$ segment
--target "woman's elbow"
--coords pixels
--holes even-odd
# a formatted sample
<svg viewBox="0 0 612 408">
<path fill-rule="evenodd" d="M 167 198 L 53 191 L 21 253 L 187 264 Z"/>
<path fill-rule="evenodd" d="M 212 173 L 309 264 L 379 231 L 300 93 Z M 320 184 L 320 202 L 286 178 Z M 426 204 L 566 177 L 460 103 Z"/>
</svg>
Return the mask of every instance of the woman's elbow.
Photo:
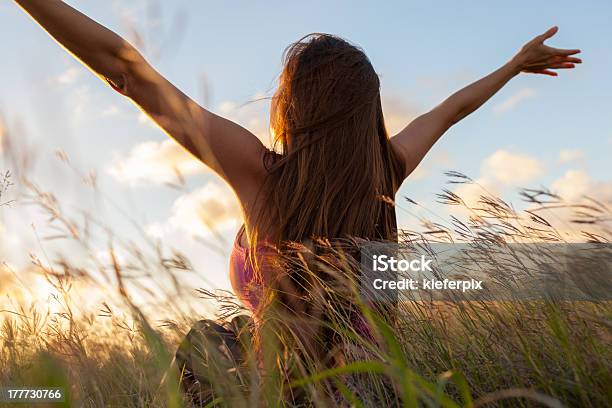
<svg viewBox="0 0 612 408">
<path fill-rule="evenodd" d="M 121 39 L 114 44 L 110 54 L 114 57 L 118 64 L 122 65 L 125 70 L 129 70 L 136 66 L 140 65 L 144 62 L 144 58 L 138 50 L 131 44 L 128 41 Z"/>
<path fill-rule="evenodd" d="M 103 75 L 105 79 L 112 88 L 124 96 L 130 97 L 131 93 L 131 89 L 138 80 L 144 75 L 146 62 L 140 53 L 130 44 L 126 41 L 122 41 L 120 45 L 115 48 L 111 53 L 112 67 L 107 74 Z"/>
</svg>

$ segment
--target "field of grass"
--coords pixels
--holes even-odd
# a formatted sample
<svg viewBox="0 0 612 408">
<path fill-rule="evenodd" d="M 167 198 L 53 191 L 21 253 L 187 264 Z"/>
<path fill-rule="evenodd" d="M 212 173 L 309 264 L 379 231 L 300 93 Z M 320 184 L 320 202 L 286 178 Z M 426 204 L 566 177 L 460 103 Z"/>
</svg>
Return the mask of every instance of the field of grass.
<svg viewBox="0 0 612 408">
<path fill-rule="evenodd" d="M 251 354 L 240 367 L 224 366 L 214 347 L 207 351 L 212 361 L 221 361 L 206 368 L 214 388 L 214 399 L 207 406 L 253 407 L 258 406 L 347 406 L 464 407 L 497 406 L 600 407 L 612 405 L 612 306 L 609 301 L 561 300 L 459 300 L 451 301 L 420 300 L 400 303 L 394 322 L 362 305 L 372 333 L 371 338 L 359 337 L 341 310 L 329 309 L 324 324 L 337 335 L 333 345 L 342 350 L 343 363 L 328 366 L 300 353 L 298 341 L 290 341 L 293 326 L 274 313 L 258 334 L 263 356 L 260 360 Z M 57 308 L 49 310 L 14 302 L 0 313 L 0 385 L 63 387 L 69 395 L 65 403 L 48 406 L 98 407 L 176 407 L 192 405 L 179 390 L 180 375 L 172 360 L 180 340 L 199 316 L 191 313 L 173 313 L 169 318 L 148 315 L 131 301 L 128 278 L 136 273 L 152 274 L 152 270 L 167 272 L 169 282 L 180 282 L 178 275 L 189 268 L 189 263 L 178 252 L 166 257 L 155 251 L 125 247 L 139 262 L 120 261 L 109 248 L 110 262 L 102 270 L 113 277 L 113 306 L 104 302 L 97 310 L 77 312 L 78 304 L 71 300 L 71 287 L 82 281 L 95 281 L 96 272 L 72 265 L 68 258 L 50 264 L 33 258 L 33 267 L 54 286 Z M 585 242 L 608 244 L 610 212 L 607 204 L 591 201 L 571 206 L 549 192 L 524 190 L 522 196 L 531 206 L 530 211 L 516 212 L 508 204 L 485 193 L 474 208 L 448 190 L 438 196 L 442 203 L 465 208 L 465 219 L 449 218 L 448 223 L 424 221 L 421 233 L 403 231 L 402 242 L 461 242 L 476 245 L 480 250 L 518 242 L 566 242 L 563 233 L 545 219 L 540 210 L 561 207 L 575 215 L 572 219 Z M 61 211 L 57 199 L 29 183 L 30 202 L 48 212 L 55 226 L 65 231 L 65 238 L 86 248 L 89 236 L 79 224 Z M 243 312 L 228 294 L 201 291 L 201 295 L 218 304 L 221 319 Z M 473 182 L 458 173 L 451 173 L 451 180 L 463 183 Z M 410 200 L 392 204 L 400 207 L 420 205 Z M 10 183 L 7 176 L 0 187 L 3 193 Z"/>
</svg>

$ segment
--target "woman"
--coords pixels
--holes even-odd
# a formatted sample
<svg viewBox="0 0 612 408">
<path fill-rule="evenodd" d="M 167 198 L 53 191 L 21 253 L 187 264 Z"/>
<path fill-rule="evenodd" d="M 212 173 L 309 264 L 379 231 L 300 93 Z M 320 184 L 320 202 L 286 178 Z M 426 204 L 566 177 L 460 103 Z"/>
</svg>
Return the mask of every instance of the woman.
<svg viewBox="0 0 612 408">
<path fill-rule="evenodd" d="M 522 72 L 556 76 L 555 69 L 573 69 L 581 60 L 573 56 L 580 50 L 551 48 L 543 43 L 557 32 L 556 26 L 525 44 L 518 53 L 496 71 L 457 92 L 430 111 L 415 119 L 396 135 L 389 137 L 386 130 L 381 105 L 379 78 L 363 51 L 338 37 L 324 34 L 313 34 L 305 37 L 287 49 L 278 88 L 272 100 L 271 126 L 277 145 L 276 152 L 268 151 L 254 135 L 244 128 L 201 107 L 153 69 L 135 48 L 119 36 L 59 0 L 15 0 L 19 5 L 65 48 L 111 86 L 139 106 L 170 136 L 219 175 L 232 187 L 240 201 L 245 223 L 237 238 L 231 258 L 231 281 L 241 300 L 258 314 L 261 309 L 261 288 L 283 280 L 274 275 L 273 268 L 257 268 L 258 261 L 250 261 L 265 242 L 282 249 L 290 242 L 304 243 L 314 238 L 340 239 L 354 237 L 374 240 L 395 238 L 396 224 L 392 199 L 405 178 L 409 176 L 437 140 L 453 125 L 481 106 L 511 79 Z M 294 287 L 301 277 L 292 275 L 282 301 L 295 310 L 305 309 Z M 204 330 L 222 332 L 226 329 L 209 325 Z"/>
</svg>

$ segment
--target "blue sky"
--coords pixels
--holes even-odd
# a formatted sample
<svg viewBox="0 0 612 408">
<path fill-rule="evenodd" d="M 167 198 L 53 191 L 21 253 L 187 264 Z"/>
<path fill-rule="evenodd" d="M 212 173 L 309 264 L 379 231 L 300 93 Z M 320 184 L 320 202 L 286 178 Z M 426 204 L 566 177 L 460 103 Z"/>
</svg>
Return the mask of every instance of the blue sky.
<svg viewBox="0 0 612 408">
<path fill-rule="evenodd" d="M 607 200 L 612 187 L 609 159 L 612 152 L 612 88 L 611 1 L 572 2 L 460 2 L 366 1 L 253 2 L 173 1 L 147 2 L 143 0 L 110 1 L 70 0 L 70 4 L 139 45 L 145 56 L 175 84 L 212 110 L 228 116 L 266 137 L 267 101 L 252 102 L 256 97 L 272 94 L 284 47 L 309 32 L 327 32 L 340 35 L 363 47 L 381 76 L 385 111 L 392 131 L 435 105 L 452 92 L 498 67 L 510 58 L 523 43 L 555 24 L 561 29 L 550 45 L 582 49 L 583 65 L 556 78 L 523 75 L 513 81 L 480 110 L 451 129 L 434 148 L 414 175 L 406 181 L 400 193 L 434 208 L 434 195 L 444 185 L 443 171 L 452 169 L 464 172 L 505 197 L 515 201 L 517 186 L 552 186 L 572 197 L 590 193 Z M 137 238 L 123 212 L 156 236 L 160 235 L 189 254 L 211 286 L 227 287 L 226 258 L 202 245 L 194 236 L 209 240 L 205 229 L 197 225 L 198 199 L 214 207 L 227 206 L 215 215 L 227 251 L 239 223 L 231 196 L 218 178 L 179 154 L 165 136 L 140 115 L 139 111 L 79 66 L 11 2 L 1 2 L 0 24 L 3 28 L 0 107 L 5 127 L 37 150 L 30 178 L 59 196 L 69 209 L 87 208 L 123 236 Z M 28 263 L 27 251 L 41 251 L 30 225 L 45 229 L 41 214 L 21 203 L 0 213 L 0 257 L 21 268 Z M 81 174 L 95 170 L 105 198 L 92 194 L 53 152 L 64 151 Z M 179 166 L 187 174 L 185 189 L 179 190 L 160 185 L 170 174 L 153 165 L 161 162 Z M 401 225 L 414 225 L 416 220 L 404 212 L 399 215 Z M 124 173 L 135 166 L 143 171 L 137 180 Z M 10 165 L 5 153 L 0 150 L 0 171 Z M 65 249 L 44 243 L 44 247 L 51 252 Z M 135 30 L 143 41 L 135 41 Z"/>
</svg>

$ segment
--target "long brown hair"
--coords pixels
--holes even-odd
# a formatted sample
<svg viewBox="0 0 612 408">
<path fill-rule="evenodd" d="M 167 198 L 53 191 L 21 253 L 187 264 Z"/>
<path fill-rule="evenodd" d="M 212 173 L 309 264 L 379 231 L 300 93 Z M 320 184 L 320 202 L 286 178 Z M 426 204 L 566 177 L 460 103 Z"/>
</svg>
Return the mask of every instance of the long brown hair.
<svg viewBox="0 0 612 408">
<path fill-rule="evenodd" d="M 278 242 L 302 242 L 316 237 L 335 238 L 356 237 L 368 239 L 392 239 L 396 232 L 395 212 L 388 199 L 393 197 L 402 180 L 403 164 L 392 149 L 384 121 L 381 103 L 379 78 L 368 58 L 361 49 L 338 37 L 327 34 L 309 34 L 287 48 L 283 58 L 284 66 L 277 90 L 272 99 L 271 126 L 275 141 L 275 148 L 266 159 L 268 174 L 260 195 L 262 214 L 256 225 L 266 226 Z M 273 225 L 262 224 L 263 218 L 273 221 Z"/>
<path fill-rule="evenodd" d="M 341 340 L 329 323 L 333 318 L 329 310 L 339 311 L 351 327 L 359 313 L 356 303 L 342 295 L 350 285 L 321 265 L 321 255 L 333 265 L 338 265 L 337 259 L 348 259 L 344 255 L 336 256 L 335 246 L 320 246 L 317 242 L 345 242 L 356 238 L 370 240 L 393 240 L 396 236 L 396 220 L 392 199 L 402 181 L 404 172 L 403 164 L 392 148 L 385 126 L 381 103 L 379 78 L 365 54 L 361 49 L 338 37 L 326 34 L 310 34 L 287 48 L 284 54 L 284 65 L 278 89 L 272 99 L 271 128 L 275 138 L 275 148 L 265 159 L 268 173 L 256 202 L 259 211 L 251 224 L 256 226 L 249 232 L 251 260 L 259 277 L 265 282 L 266 301 L 260 303 L 258 314 L 270 316 L 267 320 L 284 326 L 275 333 L 292 333 L 288 341 L 302 345 L 291 349 L 301 350 L 317 364 L 327 360 L 328 349 Z M 272 256 L 274 268 L 261 267 L 257 259 L 258 236 L 273 244 L 279 256 Z M 360 252 L 353 244 L 349 251 L 341 250 L 357 260 Z M 296 250 L 297 244 L 307 244 L 310 251 Z M 352 266 L 348 276 L 355 276 Z M 259 339 L 257 348 L 264 343 Z M 274 272 L 266 277 L 271 268 Z"/>
</svg>

